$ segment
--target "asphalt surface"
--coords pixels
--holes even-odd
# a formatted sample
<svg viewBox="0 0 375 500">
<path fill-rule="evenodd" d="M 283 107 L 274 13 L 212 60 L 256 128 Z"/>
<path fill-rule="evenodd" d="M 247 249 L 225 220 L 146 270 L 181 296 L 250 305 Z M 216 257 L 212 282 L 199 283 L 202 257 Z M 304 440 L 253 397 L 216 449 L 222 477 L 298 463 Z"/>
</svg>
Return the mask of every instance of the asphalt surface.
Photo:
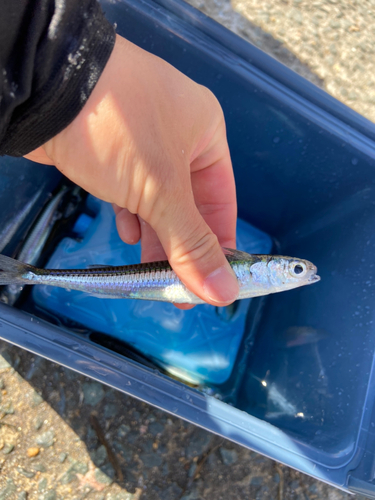
<svg viewBox="0 0 375 500">
<path fill-rule="evenodd" d="M 235 500 L 242 499 L 303 500 L 318 499 L 341 500 L 353 497 L 205 431 L 76 373 L 0 341 L 0 499 L 135 500 Z M 375 119 L 375 79 L 373 59 L 375 44 L 375 1 L 251 0 L 233 0 L 232 4 L 221 0 L 190 0 L 193 5 L 264 50 L 370 119 Z"/>
<path fill-rule="evenodd" d="M 71 500 L 232 500 L 244 499 L 261 500 L 311 500 L 315 499 L 342 500 L 350 496 L 300 473 L 232 443 L 81 375 L 4 342 L 0 342 L 0 499 Z"/>
<path fill-rule="evenodd" d="M 370 120 L 375 122 L 375 0 L 235 0 L 231 2 L 223 0 L 189 0 L 189 3 L 261 49 L 306 78 L 325 89 L 330 94 Z"/>
</svg>

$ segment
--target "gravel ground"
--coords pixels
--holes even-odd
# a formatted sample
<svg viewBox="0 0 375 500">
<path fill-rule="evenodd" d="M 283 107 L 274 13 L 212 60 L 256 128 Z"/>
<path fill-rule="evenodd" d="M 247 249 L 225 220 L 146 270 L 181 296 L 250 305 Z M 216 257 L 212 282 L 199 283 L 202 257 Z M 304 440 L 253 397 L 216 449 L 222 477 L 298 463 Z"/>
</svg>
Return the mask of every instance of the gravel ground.
<svg viewBox="0 0 375 500">
<path fill-rule="evenodd" d="M 307 500 L 311 499 L 344 500 L 352 497 L 302 474 L 240 447 L 73 372 L 0 341 L 0 499 L 75 500 L 86 498 L 90 500 L 234 500 L 238 499 Z M 233 0 L 232 4 L 221 0 L 190 0 L 193 5 L 253 43 L 370 119 L 375 120 L 375 78 L 372 59 L 375 46 L 375 1 L 303 0 Z"/>
<path fill-rule="evenodd" d="M 220 0 L 189 0 L 189 3 L 280 61 L 314 83 L 320 86 L 333 96 L 369 119 L 375 122 L 375 0 L 234 0 L 230 1 Z"/>
<path fill-rule="evenodd" d="M 240 498 L 255 500 L 344 500 L 352 497 L 326 485 L 212 434 L 65 368 L 0 341 L 0 500 L 10 499 L 55 500 L 236 500 Z"/>
</svg>

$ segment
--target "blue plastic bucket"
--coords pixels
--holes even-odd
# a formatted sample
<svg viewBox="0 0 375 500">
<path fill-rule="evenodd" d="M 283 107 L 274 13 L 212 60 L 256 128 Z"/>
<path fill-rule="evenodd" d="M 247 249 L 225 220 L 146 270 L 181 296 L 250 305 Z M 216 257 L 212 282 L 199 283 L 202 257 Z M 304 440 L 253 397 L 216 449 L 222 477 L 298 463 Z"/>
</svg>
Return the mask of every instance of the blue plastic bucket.
<svg viewBox="0 0 375 500">
<path fill-rule="evenodd" d="M 373 369 L 375 342 L 375 270 L 374 255 L 375 190 L 375 126 L 260 51 L 182 2 L 164 0 L 159 2 L 125 0 L 117 3 L 103 3 L 107 16 L 118 25 L 118 32 L 147 50 L 162 57 L 195 80 L 209 87 L 222 104 L 227 122 L 228 137 L 236 177 L 240 218 L 269 237 L 278 253 L 306 258 L 317 264 L 322 281 L 314 286 L 254 300 L 244 319 L 243 332 L 230 373 L 224 380 L 206 380 L 204 389 L 191 387 L 152 368 L 140 358 L 136 361 L 111 349 L 99 336 L 81 335 L 66 327 L 57 326 L 19 309 L 0 305 L 0 337 L 33 352 L 78 371 L 216 433 L 338 487 L 375 497 L 373 478 L 375 419 L 373 405 L 375 386 Z M 19 186 L 9 173 L 15 169 L 25 171 L 22 199 L 28 202 L 43 178 L 56 185 L 58 180 L 55 171 L 3 157 L 0 161 L 0 173 L 8 183 L 0 196 L 2 226 L 11 217 L 7 192 Z M 139 331 L 145 326 L 139 318 Z"/>
</svg>

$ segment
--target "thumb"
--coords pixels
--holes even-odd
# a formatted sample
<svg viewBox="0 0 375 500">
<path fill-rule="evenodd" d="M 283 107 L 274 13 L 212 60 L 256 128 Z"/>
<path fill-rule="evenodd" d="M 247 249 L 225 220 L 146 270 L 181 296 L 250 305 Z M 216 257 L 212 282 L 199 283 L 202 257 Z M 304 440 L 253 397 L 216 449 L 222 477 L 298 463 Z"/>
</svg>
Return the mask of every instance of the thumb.
<svg viewBox="0 0 375 500">
<path fill-rule="evenodd" d="M 193 200 L 185 200 L 184 202 L 179 200 L 177 209 L 170 208 L 164 211 L 163 218 L 159 219 L 160 223 L 152 224 L 165 251 L 172 267 L 183 283 L 195 294 L 212 305 L 222 306 L 231 303 L 238 297 L 239 291 L 238 281 L 225 256 L 216 236 L 208 226 L 199 212 Z"/>
</svg>

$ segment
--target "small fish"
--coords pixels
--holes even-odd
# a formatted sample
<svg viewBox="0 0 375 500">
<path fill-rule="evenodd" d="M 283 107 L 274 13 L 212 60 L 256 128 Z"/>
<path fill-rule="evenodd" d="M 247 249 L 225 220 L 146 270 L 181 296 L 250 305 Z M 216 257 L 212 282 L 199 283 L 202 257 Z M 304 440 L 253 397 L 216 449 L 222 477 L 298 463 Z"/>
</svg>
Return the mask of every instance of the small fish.
<svg viewBox="0 0 375 500">
<path fill-rule="evenodd" d="M 64 186 L 58 193 L 47 205 L 33 227 L 17 257 L 18 260 L 26 264 L 34 265 L 40 257 L 41 253 L 56 220 L 56 211 L 62 198 L 68 189 Z M 0 297 L 1 301 L 9 305 L 13 305 L 17 300 L 22 292 L 23 286 L 15 283 L 12 283 L 3 290 Z"/>
<path fill-rule="evenodd" d="M 68 189 L 64 186 L 58 193 L 47 205 L 38 219 L 34 227 L 33 227 L 16 259 L 26 263 L 34 265 L 36 263 L 40 255 L 44 245 L 51 231 L 52 227 L 56 220 L 56 211 L 62 198 Z"/>
<path fill-rule="evenodd" d="M 43 186 L 35 194 L 28 203 L 24 206 L 20 212 L 16 214 L 0 233 L 0 253 L 6 247 L 21 226 L 24 221 L 31 211 L 43 191 Z"/>
<path fill-rule="evenodd" d="M 94 267 L 87 269 L 40 269 L 5 256 L 0 255 L 0 285 L 16 284 L 23 285 L 35 285 L 39 284 L 56 286 L 86 292 L 98 297 L 107 298 L 122 298 L 151 300 L 175 303 L 204 304 L 203 300 L 191 292 L 179 279 L 167 261 L 115 267 Z M 314 283 L 320 280 L 316 266 L 306 260 L 282 256 L 260 255 L 252 255 L 236 250 L 222 249 L 238 280 L 240 290 L 238 299 L 260 296 L 283 291 Z"/>
</svg>

